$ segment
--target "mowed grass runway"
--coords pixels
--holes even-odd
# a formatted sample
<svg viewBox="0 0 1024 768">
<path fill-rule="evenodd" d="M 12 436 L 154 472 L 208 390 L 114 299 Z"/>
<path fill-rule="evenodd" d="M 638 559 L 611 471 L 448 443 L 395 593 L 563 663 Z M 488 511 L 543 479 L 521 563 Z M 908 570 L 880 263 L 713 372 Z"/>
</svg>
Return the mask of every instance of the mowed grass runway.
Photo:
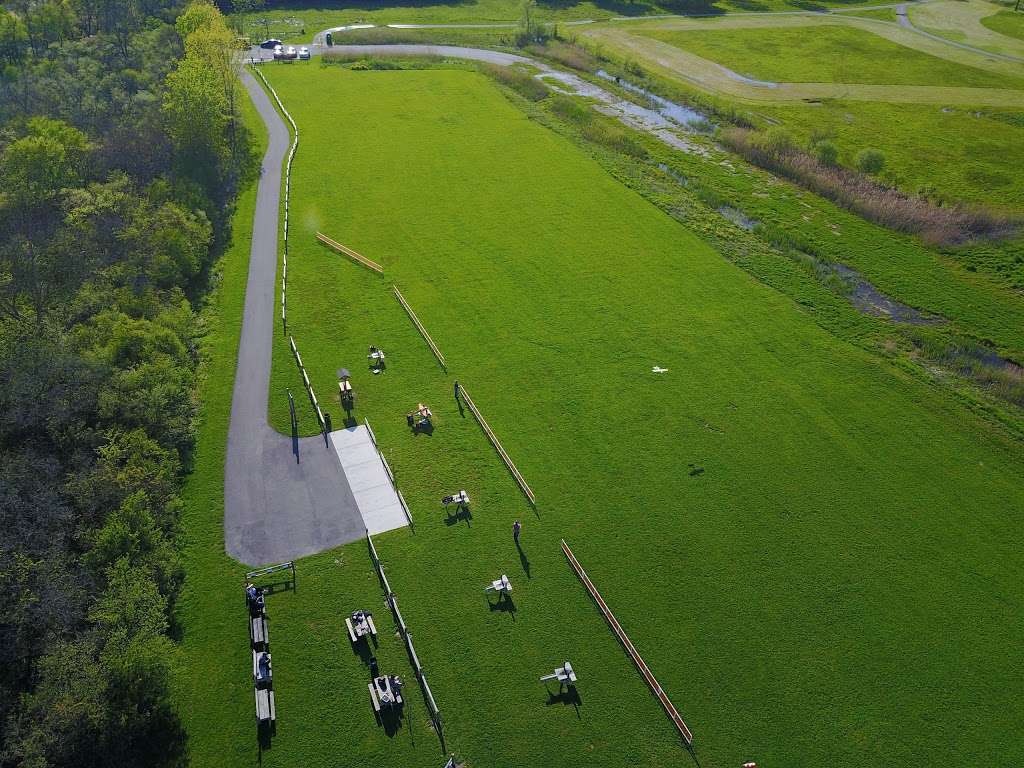
<svg viewBox="0 0 1024 768">
<path fill-rule="evenodd" d="M 750 758 L 771 765 L 994 764 L 1024 758 L 1018 735 L 1024 713 L 1013 670 L 1020 653 L 1022 453 L 943 395 L 822 331 L 794 305 L 729 264 L 689 232 L 616 182 L 570 144 L 527 119 L 484 78 L 466 71 L 352 72 L 314 65 L 266 69 L 303 133 L 293 173 L 289 322 L 321 400 L 340 426 L 335 369 L 352 368 L 359 416 L 369 418 L 417 519 L 416 530 L 381 535 L 377 542 L 447 724 L 448 744 L 473 765 L 678 765 L 688 761 L 663 715 L 564 563 L 557 540 L 566 537 L 695 732 L 701 766 L 729 766 Z M 299 643 L 309 628 L 337 638 L 366 556 L 358 544 L 299 565 L 321 586 L 278 598 L 276 636 L 289 638 L 275 660 L 276 678 L 304 696 L 292 696 L 266 764 L 333 764 L 393 751 L 405 765 L 433 764 L 438 754 L 417 699 L 414 730 L 389 740 L 359 707 L 358 665 L 338 639 L 313 650 Z M 466 385 L 538 495 L 538 515 L 531 512 L 468 414 L 461 416 L 451 395 L 455 378 Z M 580 671 L 581 708 L 548 705 L 537 677 L 569 657 Z M 287 429 L 286 386 L 302 391 L 284 340 L 276 340 L 271 420 Z M 443 374 L 389 292 L 391 280 L 400 286 L 448 358 L 450 375 Z M 381 280 L 313 241 L 318 229 L 386 266 Z M 515 583 L 515 615 L 488 610 L 481 587 L 504 571 Z M 464 486 L 474 499 L 473 520 L 447 524 L 437 499 Z M 422 400 L 437 416 L 434 436 L 410 436 L 403 415 Z M 388 350 L 389 372 L 373 378 L 363 366 L 369 343 Z M 526 565 L 511 546 L 511 523 L 523 520 Z"/>
</svg>

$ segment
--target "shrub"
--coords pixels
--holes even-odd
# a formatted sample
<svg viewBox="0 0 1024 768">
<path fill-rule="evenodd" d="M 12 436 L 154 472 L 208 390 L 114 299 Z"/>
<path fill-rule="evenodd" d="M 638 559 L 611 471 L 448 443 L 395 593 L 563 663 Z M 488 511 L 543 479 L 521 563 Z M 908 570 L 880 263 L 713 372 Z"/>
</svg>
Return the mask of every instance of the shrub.
<svg viewBox="0 0 1024 768">
<path fill-rule="evenodd" d="M 605 120 L 594 120 L 583 127 L 582 132 L 584 138 L 635 158 L 643 159 L 647 157 L 647 151 L 630 134 L 626 129 Z"/>
<path fill-rule="evenodd" d="M 885 163 L 885 158 L 883 153 L 875 149 L 868 148 L 860 151 L 856 157 L 856 165 L 859 170 L 864 173 L 874 175 L 882 171 Z"/>
<path fill-rule="evenodd" d="M 567 121 L 581 126 L 593 121 L 593 112 L 584 105 L 576 100 L 570 97 L 562 95 L 556 95 L 551 101 L 551 109 L 554 114 Z"/>
<path fill-rule="evenodd" d="M 728 201 L 724 198 L 715 190 L 699 182 L 695 182 L 692 186 L 693 192 L 698 199 L 710 208 L 717 210 L 728 204 Z"/>
<path fill-rule="evenodd" d="M 516 67 L 485 64 L 480 67 L 482 72 L 498 82 L 510 88 L 531 101 L 540 101 L 549 95 L 549 91 L 545 85 L 525 71 Z"/>
<path fill-rule="evenodd" d="M 828 166 L 833 166 L 837 164 L 839 151 L 835 144 L 827 140 L 823 140 L 816 142 L 813 146 L 814 154 L 819 163 Z"/>
<path fill-rule="evenodd" d="M 772 126 L 757 137 L 758 144 L 765 151 L 777 155 L 782 155 L 793 151 L 796 147 L 792 134 L 786 129 L 776 126 Z"/>
<path fill-rule="evenodd" d="M 527 47 L 528 51 L 539 57 L 551 59 L 564 66 L 578 71 L 593 72 L 597 70 L 599 66 L 598 59 L 589 51 L 578 45 L 559 40 L 549 39 L 542 45 L 531 45 Z"/>
<path fill-rule="evenodd" d="M 629 131 L 608 118 L 603 118 L 587 106 L 570 97 L 558 95 L 550 100 L 552 112 L 560 118 L 577 126 L 584 138 L 635 158 L 647 158 L 647 150 L 633 138 Z"/>
</svg>

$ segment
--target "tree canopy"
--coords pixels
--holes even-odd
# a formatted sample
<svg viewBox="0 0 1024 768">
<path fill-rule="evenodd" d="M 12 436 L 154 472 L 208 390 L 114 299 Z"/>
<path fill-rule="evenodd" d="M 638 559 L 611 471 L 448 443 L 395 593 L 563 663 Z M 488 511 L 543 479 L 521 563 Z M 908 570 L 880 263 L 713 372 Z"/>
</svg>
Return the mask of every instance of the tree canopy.
<svg viewBox="0 0 1024 768">
<path fill-rule="evenodd" d="M 0 618 L 1 766 L 177 766 L 186 762 L 185 741 L 168 696 L 167 668 L 174 603 L 183 576 L 176 546 L 180 481 L 190 462 L 194 414 L 196 303 L 203 299 L 217 255 L 228 239 L 227 225 L 237 184 L 258 169 L 237 114 L 237 70 L 230 51 L 231 35 L 218 8 L 205 1 L 183 7 L 168 0 L 15 0 L 0 8 L 0 590 L 6 610 Z"/>
</svg>

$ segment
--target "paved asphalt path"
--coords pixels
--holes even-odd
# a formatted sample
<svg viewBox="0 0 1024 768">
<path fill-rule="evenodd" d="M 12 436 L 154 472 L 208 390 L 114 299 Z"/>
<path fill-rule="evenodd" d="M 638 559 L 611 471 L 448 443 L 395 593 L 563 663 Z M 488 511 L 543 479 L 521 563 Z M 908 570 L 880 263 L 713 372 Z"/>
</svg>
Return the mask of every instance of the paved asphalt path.
<svg viewBox="0 0 1024 768">
<path fill-rule="evenodd" d="M 294 440 L 273 430 L 267 422 L 271 353 L 276 312 L 275 295 L 282 163 L 290 144 L 290 134 L 270 100 L 251 74 L 243 71 L 242 80 L 269 132 L 269 143 L 258 188 L 243 320 L 234 385 L 225 470 L 224 525 L 225 549 L 232 558 L 253 566 L 295 559 L 362 538 L 366 529 L 334 448 L 319 436 Z M 296 405 L 305 407 L 303 398 Z"/>
</svg>

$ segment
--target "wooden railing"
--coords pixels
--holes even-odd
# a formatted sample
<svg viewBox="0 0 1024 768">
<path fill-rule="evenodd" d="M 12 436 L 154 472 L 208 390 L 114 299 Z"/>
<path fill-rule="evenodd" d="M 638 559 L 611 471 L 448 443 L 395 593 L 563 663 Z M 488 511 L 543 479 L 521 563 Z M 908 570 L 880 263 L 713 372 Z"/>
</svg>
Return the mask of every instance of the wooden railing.
<svg viewBox="0 0 1024 768">
<path fill-rule="evenodd" d="M 492 429 L 484 418 L 464 387 L 460 385 L 459 390 L 461 396 L 475 417 L 517 483 L 532 505 L 536 506 L 534 493 L 527 483 L 498 440 Z"/>
<path fill-rule="evenodd" d="M 393 290 L 396 297 L 428 345 L 434 355 L 441 365 L 444 370 L 447 371 L 445 359 L 437 346 L 413 310 L 399 290 L 397 286 L 393 286 Z"/>
<path fill-rule="evenodd" d="M 354 261 L 380 274 L 384 271 L 382 266 L 353 250 L 343 245 L 321 233 L 317 232 L 316 237 L 319 241 L 325 244 L 350 258 Z"/>
<path fill-rule="evenodd" d="M 598 606 L 611 627 L 650 687 L 679 731 L 688 747 L 692 747 L 693 735 L 677 710 L 654 676 L 650 669 L 626 634 L 616 618 L 573 554 L 563 538 L 560 544 L 571 566 Z"/>
</svg>

